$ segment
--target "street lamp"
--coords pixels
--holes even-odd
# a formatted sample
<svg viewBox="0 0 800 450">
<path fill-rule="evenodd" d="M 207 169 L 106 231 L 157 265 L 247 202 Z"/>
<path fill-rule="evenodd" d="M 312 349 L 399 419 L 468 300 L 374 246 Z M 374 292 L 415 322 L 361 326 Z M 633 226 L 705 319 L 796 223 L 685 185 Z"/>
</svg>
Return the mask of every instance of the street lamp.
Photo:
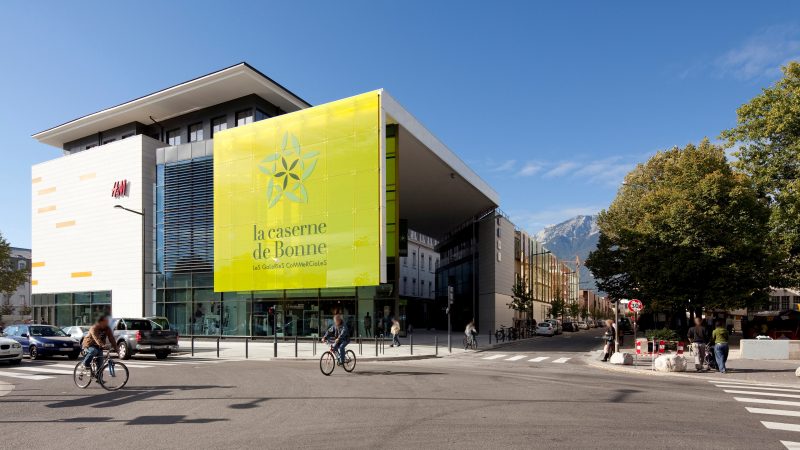
<svg viewBox="0 0 800 450">
<path fill-rule="evenodd" d="M 146 250 L 146 243 L 145 234 L 146 236 L 145 216 L 144 211 L 138 211 L 130 209 L 116 203 L 113 208 L 123 210 L 141 216 L 142 228 L 141 226 L 142 249 L 142 268 L 141 272 L 142 282 L 142 316 L 146 315 L 146 258 L 145 254 Z"/>
</svg>

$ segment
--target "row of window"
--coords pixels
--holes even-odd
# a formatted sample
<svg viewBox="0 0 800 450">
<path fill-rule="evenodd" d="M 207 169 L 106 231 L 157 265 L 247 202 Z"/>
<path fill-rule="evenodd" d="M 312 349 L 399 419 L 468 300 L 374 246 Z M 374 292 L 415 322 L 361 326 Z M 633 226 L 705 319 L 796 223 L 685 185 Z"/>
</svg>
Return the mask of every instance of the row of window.
<svg viewBox="0 0 800 450">
<path fill-rule="evenodd" d="M 426 281 L 424 280 L 420 280 L 419 285 L 419 290 L 417 290 L 417 282 L 416 278 L 412 278 L 411 284 L 412 288 L 412 291 L 410 295 L 415 296 L 420 295 L 425 295 L 426 289 L 425 291 Z M 434 295 L 434 282 L 428 282 L 427 285 L 428 285 L 427 296 L 432 298 Z M 403 286 L 402 293 L 408 293 L 408 279 L 405 275 L 403 278 Z"/>
<path fill-rule="evenodd" d="M 796 307 L 800 304 L 800 296 L 792 296 L 794 297 L 786 296 L 773 296 L 770 298 L 771 302 L 770 309 L 779 311 L 786 310 L 790 310 L 790 299 L 792 299 L 792 305 Z"/>
<path fill-rule="evenodd" d="M 235 125 L 236 127 L 245 125 L 271 117 L 256 107 L 255 111 L 251 109 L 242 110 L 235 113 Z M 203 124 L 201 121 L 188 126 L 188 142 L 193 142 L 205 140 Z M 166 131 L 166 143 L 171 146 L 183 144 L 183 133 L 181 127 Z M 212 140 L 215 133 L 228 129 L 227 116 L 220 116 L 211 119 L 211 124 L 210 131 Z"/>
<path fill-rule="evenodd" d="M 433 257 L 429 255 L 427 259 L 427 263 L 428 269 L 433 274 L 437 268 L 438 270 L 439 262 L 438 256 L 434 262 Z M 425 254 L 422 252 L 420 252 L 419 263 L 421 270 L 426 270 L 425 258 Z M 417 255 L 416 251 L 412 251 L 412 254 L 410 258 L 412 262 L 412 267 L 415 268 L 417 267 Z M 404 266 L 407 266 L 409 257 L 402 257 L 402 262 Z"/>
</svg>

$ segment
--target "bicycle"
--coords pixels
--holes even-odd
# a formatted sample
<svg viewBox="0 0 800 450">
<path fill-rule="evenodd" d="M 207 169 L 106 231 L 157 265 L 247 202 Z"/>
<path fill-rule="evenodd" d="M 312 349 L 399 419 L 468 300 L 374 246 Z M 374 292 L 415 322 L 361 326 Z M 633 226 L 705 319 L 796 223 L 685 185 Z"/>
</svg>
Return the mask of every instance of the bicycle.
<svg viewBox="0 0 800 450">
<path fill-rule="evenodd" d="M 476 337 L 474 335 L 468 336 L 465 335 L 463 339 L 464 349 L 466 350 L 473 349 L 471 350 L 476 350 L 478 349 L 478 345 Z"/>
<path fill-rule="evenodd" d="M 120 362 L 110 359 L 110 351 L 104 353 L 104 362 L 100 368 L 97 367 L 97 362 L 100 356 L 95 356 L 90 363 L 91 369 L 84 368 L 83 361 L 79 361 L 74 368 L 73 377 L 75 385 L 82 389 L 88 388 L 94 378 L 100 386 L 109 391 L 115 391 L 120 389 L 125 386 L 129 378 L 129 372 L 127 366 Z"/>
<path fill-rule="evenodd" d="M 330 349 L 326 351 L 321 355 L 320 362 L 320 369 L 323 374 L 327 376 L 331 375 L 335 368 L 335 366 L 339 364 L 338 352 L 334 350 L 332 342 L 329 342 L 330 346 Z M 345 360 L 343 366 L 344 370 L 349 373 L 355 369 L 356 363 L 356 356 L 354 352 L 348 349 L 345 353 Z"/>
</svg>

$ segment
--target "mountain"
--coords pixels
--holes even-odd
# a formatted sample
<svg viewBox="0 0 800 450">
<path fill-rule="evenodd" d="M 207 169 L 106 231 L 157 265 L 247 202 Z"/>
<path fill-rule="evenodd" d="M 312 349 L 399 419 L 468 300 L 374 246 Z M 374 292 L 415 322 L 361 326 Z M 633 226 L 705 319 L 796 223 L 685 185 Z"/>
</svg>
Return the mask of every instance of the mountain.
<svg viewBox="0 0 800 450">
<path fill-rule="evenodd" d="M 596 289 L 595 281 L 590 272 L 583 264 L 591 251 L 596 248 L 599 237 L 599 229 L 596 215 L 579 215 L 571 219 L 555 225 L 548 226 L 536 234 L 536 239 L 561 260 L 566 261 L 573 268 L 576 255 L 581 259 L 580 273 L 581 289 Z"/>
</svg>

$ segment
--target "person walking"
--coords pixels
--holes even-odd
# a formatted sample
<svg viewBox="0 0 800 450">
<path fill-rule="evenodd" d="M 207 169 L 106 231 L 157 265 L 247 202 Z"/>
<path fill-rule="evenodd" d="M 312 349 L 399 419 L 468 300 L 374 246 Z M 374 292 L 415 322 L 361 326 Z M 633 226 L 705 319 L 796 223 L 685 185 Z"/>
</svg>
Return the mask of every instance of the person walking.
<svg viewBox="0 0 800 450">
<path fill-rule="evenodd" d="M 392 336 L 392 343 L 390 347 L 400 346 L 399 335 L 401 330 L 400 323 L 396 319 L 392 319 L 392 324 L 390 329 Z"/>
<path fill-rule="evenodd" d="M 614 352 L 614 338 L 616 331 L 613 320 L 609 319 L 606 322 L 606 329 L 603 338 L 605 342 L 604 349 L 604 356 L 602 361 L 606 363 Z"/>
<path fill-rule="evenodd" d="M 364 324 L 365 336 L 367 337 L 371 337 L 372 333 L 372 319 L 369 313 L 370 312 L 367 312 L 364 318 Z"/>
<path fill-rule="evenodd" d="M 694 318 L 695 326 L 688 330 L 688 339 L 692 346 L 692 350 L 694 355 L 696 371 L 698 372 L 706 370 L 705 366 L 705 357 L 706 345 L 708 342 L 708 337 L 707 332 L 703 324 L 702 318 Z"/>
<path fill-rule="evenodd" d="M 714 344 L 714 349 L 715 357 L 719 371 L 722 374 L 726 373 L 726 362 L 728 357 L 729 349 L 728 343 L 729 335 L 724 322 L 725 321 L 719 320 L 716 323 L 716 327 L 713 332 L 711 340 Z"/>
</svg>

